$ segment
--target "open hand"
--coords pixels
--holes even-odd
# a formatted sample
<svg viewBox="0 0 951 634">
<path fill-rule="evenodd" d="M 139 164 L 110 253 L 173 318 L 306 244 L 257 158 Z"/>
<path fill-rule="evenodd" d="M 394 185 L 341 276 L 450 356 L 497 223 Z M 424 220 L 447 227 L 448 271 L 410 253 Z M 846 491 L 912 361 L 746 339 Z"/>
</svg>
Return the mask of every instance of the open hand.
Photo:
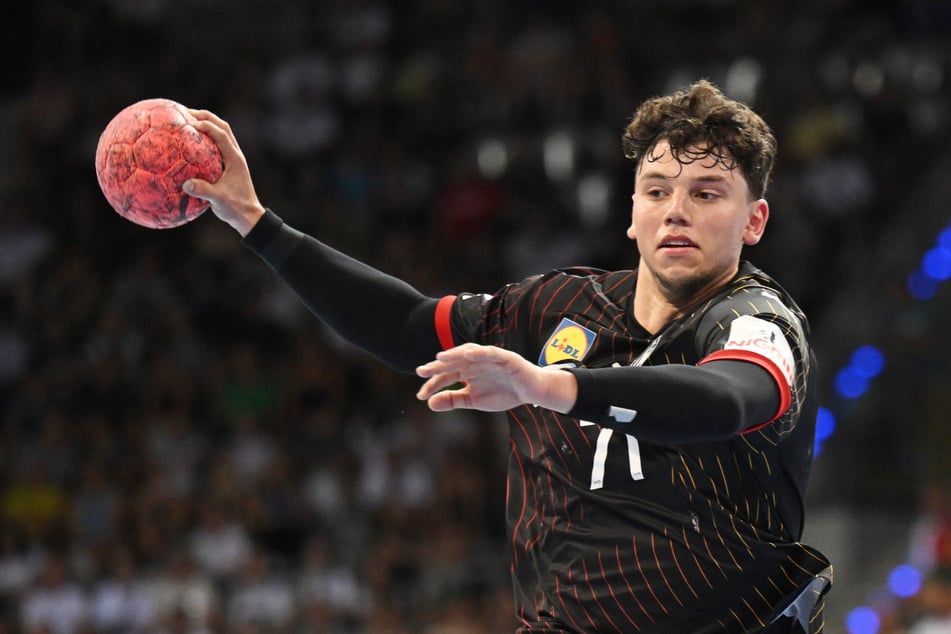
<svg viewBox="0 0 951 634">
<path fill-rule="evenodd" d="M 417 375 L 427 380 L 417 393 L 417 398 L 428 401 L 429 407 L 436 412 L 457 409 L 472 409 L 484 411 L 504 411 L 523 404 L 532 404 L 567 413 L 576 400 L 577 384 L 572 374 L 555 369 L 538 367 L 516 353 L 494 346 L 485 346 L 468 343 L 437 354 L 436 359 L 417 368 Z"/>
</svg>

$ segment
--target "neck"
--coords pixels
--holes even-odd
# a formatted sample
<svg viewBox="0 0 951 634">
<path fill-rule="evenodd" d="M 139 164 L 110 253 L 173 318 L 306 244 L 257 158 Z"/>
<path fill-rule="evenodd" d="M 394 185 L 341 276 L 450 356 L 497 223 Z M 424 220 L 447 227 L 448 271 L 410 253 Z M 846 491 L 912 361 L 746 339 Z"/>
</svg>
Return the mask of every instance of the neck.
<svg viewBox="0 0 951 634">
<path fill-rule="evenodd" d="M 684 286 L 674 287 L 661 283 L 641 262 L 636 282 L 633 310 L 636 321 L 652 335 L 656 334 L 671 322 L 682 316 L 691 308 L 720 291 L 736 274 L 735 270 L 728 276 L 716 279 L 692 289 Z"/>
</svg>

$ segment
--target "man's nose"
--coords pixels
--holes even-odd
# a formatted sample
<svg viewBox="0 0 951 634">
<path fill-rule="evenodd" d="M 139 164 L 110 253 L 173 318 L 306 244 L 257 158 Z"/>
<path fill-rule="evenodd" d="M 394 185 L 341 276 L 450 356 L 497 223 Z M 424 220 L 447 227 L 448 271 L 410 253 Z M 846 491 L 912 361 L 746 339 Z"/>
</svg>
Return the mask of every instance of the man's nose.
<svg viewBox="0 0 951 634">
<path fill-rule="evenodd" d="M 690 203 L 688 194 L 679 190 L 675 190 L 668 199 L 668 203 L 664 217 L 664 223 L 669 225 L 671 224 L 684 225 L 689 223 L 689 210 L 688 208 Z"/>
</svg>

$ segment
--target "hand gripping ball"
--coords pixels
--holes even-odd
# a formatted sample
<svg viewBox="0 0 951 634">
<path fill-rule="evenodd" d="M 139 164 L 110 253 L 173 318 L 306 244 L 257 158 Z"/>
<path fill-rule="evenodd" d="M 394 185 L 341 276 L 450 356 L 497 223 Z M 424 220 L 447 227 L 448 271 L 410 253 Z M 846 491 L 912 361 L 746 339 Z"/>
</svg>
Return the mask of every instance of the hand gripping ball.
<svg viewBox="0 0 951 634">
<path fill-rule="evenodd" d="M 157 229 L 177 227 L 197 218 L 208 208 L 209 202 L 188 195 L 182 191 L 182 182 L 194 177 L 214 182 L 220 178 L 223 168 L 220 151 L 210 137 L 197 131 L 191 124 L 195 119 L 184 106 L 172 100 L 155 98 L 140 101 L 125 108 L 112 119 L 100 136 L 95 157 L 96 173 L 100 187 L 110 205 L 123 217 L 139 225 Z"/>
</svg>

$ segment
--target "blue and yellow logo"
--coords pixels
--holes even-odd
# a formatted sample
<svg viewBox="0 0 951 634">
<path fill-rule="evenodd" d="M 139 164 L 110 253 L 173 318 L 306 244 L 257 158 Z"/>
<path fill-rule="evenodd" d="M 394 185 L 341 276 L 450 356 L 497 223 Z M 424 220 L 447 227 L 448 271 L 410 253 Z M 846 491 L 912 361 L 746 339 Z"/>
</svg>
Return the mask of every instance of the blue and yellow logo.
<svg viewBox="0 0 951 634">
<path fill-rule="evenodd" d="M 538 365 L 543 366 L 569 361 L 581 362 L 589 351 L 593 344 L 596 337 L 594 332 L 567 318 L 563 318 L 559 325 L 543 347 L 539 358 Z"/>
</svg>

